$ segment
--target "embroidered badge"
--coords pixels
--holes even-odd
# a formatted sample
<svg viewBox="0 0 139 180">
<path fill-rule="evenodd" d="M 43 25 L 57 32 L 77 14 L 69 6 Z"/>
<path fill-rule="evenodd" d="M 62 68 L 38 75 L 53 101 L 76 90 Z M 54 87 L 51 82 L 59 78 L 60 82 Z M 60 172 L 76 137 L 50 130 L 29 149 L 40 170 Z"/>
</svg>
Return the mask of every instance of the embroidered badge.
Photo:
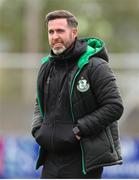
<svg viewBox="0 0 139 180">
<path fill-rule="evenodd" d="M 80 92 L 86 92 L 90 87 L 89 82 L 88 84 L 87 80 L 82 77 L 81 76 L 81 80 L 78 81 L 77 88 Z"/>
</svg>

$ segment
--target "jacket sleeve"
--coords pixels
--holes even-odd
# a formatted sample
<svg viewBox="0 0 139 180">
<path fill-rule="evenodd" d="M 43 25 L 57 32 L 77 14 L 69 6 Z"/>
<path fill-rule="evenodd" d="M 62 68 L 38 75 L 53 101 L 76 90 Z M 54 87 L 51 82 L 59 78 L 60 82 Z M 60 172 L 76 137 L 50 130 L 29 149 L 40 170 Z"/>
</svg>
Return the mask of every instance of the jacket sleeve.
<svg viewBox="0 0 139 180">
<path fill-rule="evenodd" d="M 93 68 L 92 67 L 89 73 L 90 75 L 90 81 L 91 89 L 97 100 L 98 106 L 98 108 L 93 112 L 84 116 L 84 117 L 78 120 L 78 124 L 77 125 L 80 130 L 80 132 L 81 136 L 86 137 L 92 135 L 96 135 L 99 133 L 112 123 L 120 118 L 123 112 L 123 106 L 121 97 L 117 86 L 115 77 L 111 69 L 106 62 L 102 60 L 99 61 L 102 63 L 98 63 L 95 69 Z"/>
<path fill-rule="evenodd" d="M 36 102 L 34 108 L 33 116 L 32 121 L 31 132 L 34 137 L 35 137 L 35 134 L 36 130 L 40 128 L 42 123 L 42 118 L 40 110 L 36 99 Z"/>
</svg>

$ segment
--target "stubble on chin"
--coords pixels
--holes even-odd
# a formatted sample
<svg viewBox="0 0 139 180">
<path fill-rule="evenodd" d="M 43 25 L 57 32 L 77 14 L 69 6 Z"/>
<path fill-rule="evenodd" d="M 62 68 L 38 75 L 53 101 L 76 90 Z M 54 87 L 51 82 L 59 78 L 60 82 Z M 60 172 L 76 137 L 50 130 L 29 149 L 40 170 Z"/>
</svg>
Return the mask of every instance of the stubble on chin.
<svg viewBox="0 0 139 180">
<path fill-rule="evenodd" d="M 58 55 L 62 53 L 67 49 L 63 46 L 62 48 L 56 49 L 52 48 L 53 53 L 56 55 Z"/>
</svg>

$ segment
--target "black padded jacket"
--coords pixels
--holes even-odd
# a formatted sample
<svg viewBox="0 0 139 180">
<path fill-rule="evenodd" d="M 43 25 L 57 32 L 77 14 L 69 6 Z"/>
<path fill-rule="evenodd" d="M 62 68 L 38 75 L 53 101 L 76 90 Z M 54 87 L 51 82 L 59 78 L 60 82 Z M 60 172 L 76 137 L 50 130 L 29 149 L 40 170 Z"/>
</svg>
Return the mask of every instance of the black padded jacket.
<svg viewBox="0 0 139 180">
<path fill-rule="evenodd" d="M 118 126 L 118 122 L 123 112 L 123 106 L 121 97 L 117 86 L 115 77 L 111 69 L 108 64 L 108 58 L 105 47 L 104 43 L 100 39 L 92 38 L 82 40 L 78 40 L 80 45 L 85 44 L 87 45 L 85 50 L 77 60 L 76 64 L 68 74 L 70 110 L 70 116 L 71 116 L 73 125 L 78 127 L 80 130 L 81 140 L 79 141 L 82 154 L 82 170 L 84 174 L 94 168 L 105 166 L 113 165 L 122 163 L 122 159 L 121 152 Z M 39 158 L 37 164 L 37 168 L 44 163 L 46 155 L 47 150 L 44 143 L 47 138 L 45 134 L 46 130 L 43 124 L 49 126 L 49 123 L 44 123 L 45 117 L 45 111 L 48 103 L 44 107 L 44 78 L 48 84 L 50 79 L 48 78 L 52 64 L 51 55 L 42 59 L 43 63 L 41 67 L 38 75 L 37 90 L 37 99 L 35 107 L 32 126 L 32 133 L 36 140 L 40 146 L 40 151 Z M 76 43 L 74 48 L 76 50 Z M 41 134 L 43 128 L 43 135 Z"/>
</svg>

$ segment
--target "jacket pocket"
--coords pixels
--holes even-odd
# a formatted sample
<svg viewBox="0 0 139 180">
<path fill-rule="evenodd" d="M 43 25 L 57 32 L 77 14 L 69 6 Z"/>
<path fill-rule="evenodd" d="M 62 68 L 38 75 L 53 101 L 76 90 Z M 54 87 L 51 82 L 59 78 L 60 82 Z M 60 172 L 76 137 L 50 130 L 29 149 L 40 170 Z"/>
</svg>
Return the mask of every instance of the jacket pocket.
<svg viewBox="0 0 139 180">
<path fill-rule="evenodd" d="M 72 130 L 73 129 L 73 125 L 72 124 L 64 123 L 57 123 L 55 128 L 54 139 L 54 150 L 57 152 L 61 152 L 73 150 L 74 148 L 78 146 L 79 148 L 79 142 L 76 138 Z"/>
<path fill-rule="evenodd" d="M 88 163 L 91 161 L 95 163 L 95 161 L 98 161 L 96 160 L 102 157 L 105 153 L 110 151 L 110 144 L 107 136 L 105 131 L 101 132 L 98 136 L 93 137 L 92 135 L 92 137 L 84 138 L 81 139 L 81 145 L 82 143 L 84 153 L 86 158 L 85 158 Z"/>
<path fill-rule="evenodd" d="M 106 133 L 108 140 L 110 144 L 111 152 L 115 151 L 114 150 L 114 144 L 113 139 L 111 134 L 110 129 L 108 126 L 106 129 Z"/>
<path fill-rule="evenodd" d="M 47 150 L 48 150 L 52 147 L 50 147 L 51 143 L 50 144 L 51 139 L 52 129 L 52 124 L 48 124 L 45 122 L 43 122 L 41 126 L 35 133 L 35 138 L 37 143 L 42 147 Z"/>
</svg>

